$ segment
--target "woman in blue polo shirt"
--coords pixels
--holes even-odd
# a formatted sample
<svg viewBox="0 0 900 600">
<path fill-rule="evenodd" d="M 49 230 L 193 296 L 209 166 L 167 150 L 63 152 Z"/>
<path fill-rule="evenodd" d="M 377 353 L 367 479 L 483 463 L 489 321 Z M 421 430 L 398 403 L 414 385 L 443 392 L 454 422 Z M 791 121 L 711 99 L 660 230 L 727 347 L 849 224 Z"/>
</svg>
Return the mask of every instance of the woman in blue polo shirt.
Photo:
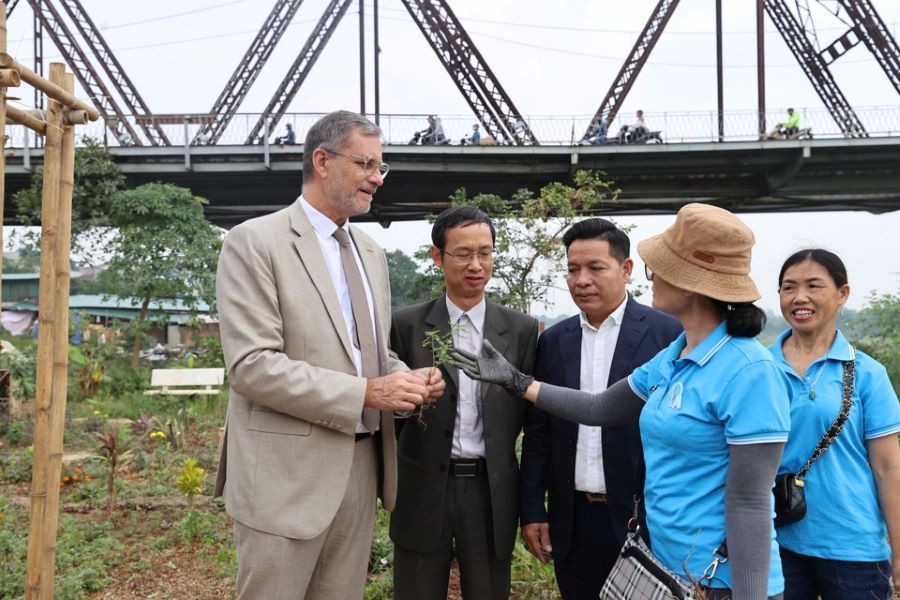
<svg viewBox="0 0 900 600">
<path fill-rule="evenodd" d="M 799 251 L 786 259 L 779 276 L 780 310 L 790 326 L 769 349 L 785 369 L 792 389 L 791 404 L 792 427 L 779 472 L 797 474 L 840 411 L 842 403 L 843 361 L 855 361 L 855 372 L 851 407 L 847 421 L 828 450 L 814 462 L 804 477 L 807 514 L 799 521 L 778 527 L 777 534 L 781 549 L 787 600 L 833 600 L 878 600 L 891 598 L 891 582 L 900 589 L 900 447 L 897 436 L 900 431 L 900 405 L 883 365 L 851 346 L 836 325 L 838 310 L 846 302 L 850 290 L 845 266 L 839 257 L 827 250 L 813 249 Z M 893 548 L 893 566 L 891 549 L 885 538 L 888 532 Z"/>
<path fill-rule="evenodd" d="M 712 599 L 757 600 L 782 596 L 783 581 L 772 519 L 772 484 L 790 428 L 787 378 L 768 351 L 754 339 L 764 325 L 765 315 L 752 303 L 761 296 L 749 275 L 753 234 L 736 216 L 718 207 L 689 203 L 678 212 L 675 223 L 663 233 L 638 243 L 638 251 L 646 264 L 653 291 L 653 307 L 677 316 L 685 332 L 652 360 L 603 392 L 593 394 L 539 383 L 515 370 L 487 343 L 480 357 L 454 349 L 454 364 L 475 379 L 499 384 L 559 417 L 591 425 L 618 426 L 639 418 L 646 467 L 645 506 L 653 553 L 674 573 L 700 582 L 714 552 L 727 538 L 729 557 L 710 582 Z"/>
</svg>

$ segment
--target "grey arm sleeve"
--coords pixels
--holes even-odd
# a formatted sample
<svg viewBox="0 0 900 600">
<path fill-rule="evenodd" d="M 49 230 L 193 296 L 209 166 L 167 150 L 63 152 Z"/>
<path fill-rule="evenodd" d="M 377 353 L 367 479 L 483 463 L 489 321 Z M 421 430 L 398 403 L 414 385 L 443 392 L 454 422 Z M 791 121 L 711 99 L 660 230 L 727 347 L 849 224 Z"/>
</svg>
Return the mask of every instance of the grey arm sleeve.
<svg viewBox="0 0 900 600">
<path fill-rule="evenodd" d="M 772 522 L 771 505 L 773 481 L 781 460 L 784 442 L 741 445 L 729 445 L 729 459 L 726 486 L 725 514 L 727 542 L 732 576 L 732 599 L 737 600 L 763 600 L 767 598 L 768 580 L 771 555 L 771 530 Z M 715 581 L 711 584 L 716 587 Z"/>
<path fill-rule="evenodd" d="M 587 425 L 598 426 L 621 426 L 635 421 L 639 416 L 645 401 L 633 391 L 626 378 L 615 383 L 605 391 L 595 394 L 547 384 L 542 382 L 536 404 L 537 407 L 557 417 Z"/>
</svg>

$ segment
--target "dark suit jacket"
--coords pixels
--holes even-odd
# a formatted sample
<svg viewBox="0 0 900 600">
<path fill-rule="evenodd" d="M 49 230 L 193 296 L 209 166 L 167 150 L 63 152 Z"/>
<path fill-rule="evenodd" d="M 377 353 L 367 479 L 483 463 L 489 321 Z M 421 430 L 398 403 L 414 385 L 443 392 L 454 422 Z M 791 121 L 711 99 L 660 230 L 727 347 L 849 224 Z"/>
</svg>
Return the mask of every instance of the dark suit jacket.
<svg viewBox="0 0 900 600">
<path fill-rule="evenodd" d="M 391 519 L 390 534 L 395 544 L 414 551 L 427 552 L 436 549 L 440 536 L 453 434 L 457 411 L 458 373 L 456 367 L 441 366 L 447 386 L 443 395 L 424 413 L 425 429 L 411 417 L 402 426 L 398 435 L 398 500 Z M 517 532 L 519 499 L 519 474 L 515 443 L 523 427 L 527 401 L 509 396 L 499 385 L 482 384 L 485 456 L 487 466 L 496 554 L 499 560 L 507 560 L 511 554 Z M 450 327 L 445 297 L 398 310 L 394 313 L 390 346 L 411 369 L 433 365 L 431 349 L 423 347 L 425 332 L 433 330 L 449 333 Z M 483 336 L 515 366 L 531 374 L 536 354 L 538 325 L 536 320 L 521 313 L 487 301 Z"/>
<path fill-rule="evenodd" d="M 551 415 L 531 405 L 528 413 L 522 450 L 521 481 L 521 520 L 523 525 L 536 522 L 549 522 L 554 561 L 563 561 L 569 552 L 572 535 L 575 494 L 574 486 L 578 425 Z M 682 331 L 679 322 L 671 316 L 640 304 L 629 296 L 610 370 L 609 384 L 615 383 L 649 360 L 670 343 Z M 604 474 L 609 500 L 609 510 L 613 528 L 623 544 L 627 522 L 633 513 L 633 496 L 637 480 L 636 475 L 642 450 L 638 425 L 636 421 L 623 427 L 603 427 L 602 442 Z M 580 388 L 582 328 L 577 314 L 549 328 L 540 336 L 535 374 L 538 381 L 576 389 Z M 544 501 L 549 490 L 549 517 Z"/>
</svg>

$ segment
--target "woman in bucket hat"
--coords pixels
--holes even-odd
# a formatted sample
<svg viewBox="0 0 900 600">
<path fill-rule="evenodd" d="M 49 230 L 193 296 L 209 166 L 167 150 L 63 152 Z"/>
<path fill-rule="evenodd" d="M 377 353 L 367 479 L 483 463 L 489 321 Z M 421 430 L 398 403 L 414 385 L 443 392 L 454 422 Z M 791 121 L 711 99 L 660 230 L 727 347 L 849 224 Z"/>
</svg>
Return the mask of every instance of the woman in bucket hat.
<svg viewBox="0 0 900 600">
<path fill-rule="evenodd" d="M 639 418 L 646 466 L 645 503 L 653 554 L 683 579 L 701 582 L 713 552 L 727 539 L 728 561 L 720 565 L 711 581 L 705 581 L 711 599 L 757 600 L 782 597 L 784 585 L 772 518 L 772 484 L 790 428 L 787 379 L 769 352 L 754 338 L 765 325 L 765 314 L 752 303 L 761 297 L 749 273 L 754 235 L 734 214 L 711 205 L 687 204 L 678 213 L 674 224 L 664 232 L 637 244 L 653 289 L 653 307 L 677 316 L 685 332 L 650 361 L 602 393 L 594 394 L 543 384 L 517 371 L 487 343 L 480 357 L 454 349 L 454 364 L 473 378 L 503 386 L 556 416 L 589 425 L 618 426 Z"/>
<path fill-rule="evenodd" d="M 781 312 L 790 327 L 768 348 L 787 374 L 792 390 L 790 402 L 793 425 L 778 473 L 795 474 L 802 469 L 822 437 L 842 411 L 845 361 L 853 364 L 852 393 L 846 420 L 827 451 L 816 459 L 803 476 L 807 513 L 794 523 L 778 524 L 777 532 L 782 556 L 786 600 L 813 600 L 820 596 L 825 600 L 886 600 L 892 597 L 892 585 L 900 590 L 900 447 L 896 441 L 900 428 L 900 406 L 885 367 L 865 353 L 854 349 L 837 326 L 837 316 L 850 294 L 847 270 L 841 258 L 825 249 L 804 249 L 793 254 L 783 263 L 778 280 Z"/>
</svg>

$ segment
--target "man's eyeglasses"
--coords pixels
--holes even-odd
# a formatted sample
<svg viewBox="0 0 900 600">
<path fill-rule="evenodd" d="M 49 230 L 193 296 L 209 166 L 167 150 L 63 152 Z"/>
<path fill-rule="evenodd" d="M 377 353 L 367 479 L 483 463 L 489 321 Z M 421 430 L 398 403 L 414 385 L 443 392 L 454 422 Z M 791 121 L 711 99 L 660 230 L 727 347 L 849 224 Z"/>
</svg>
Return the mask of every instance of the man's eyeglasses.
<svg viewBox="0 0 900 600">
<path fill-rule="evenodd" d="M 648 267 L 646 263 L 644 265 L 645 275 L 648 281 L 652 281 L 653 280 L 654 274 L 652 270 Z"/>
<path fill-rule="evenodd" d="M 449 256 L 458 264 L 463 265 L 470 263 L 473 257 L 477 257 L 480 264 L 489 264 L 493 262 L 493 250 L 476 252 L 462 250 L 455 252 L 443 252 L 444 255 Z"/>
<path fill-rule="evenodd" d="M 370 176 L 377 170 L 380 174 L 382 178 L 386 177 L 390 170 L 390 166 L 386 163 L 377 161 L 374 157 L 367 155 L 349 154 L 345 154 L 329 148 L 322 147 L 322 149 L 329 153 L 349 159 L 362 167 L 367 177 Z"/>
</svg>

